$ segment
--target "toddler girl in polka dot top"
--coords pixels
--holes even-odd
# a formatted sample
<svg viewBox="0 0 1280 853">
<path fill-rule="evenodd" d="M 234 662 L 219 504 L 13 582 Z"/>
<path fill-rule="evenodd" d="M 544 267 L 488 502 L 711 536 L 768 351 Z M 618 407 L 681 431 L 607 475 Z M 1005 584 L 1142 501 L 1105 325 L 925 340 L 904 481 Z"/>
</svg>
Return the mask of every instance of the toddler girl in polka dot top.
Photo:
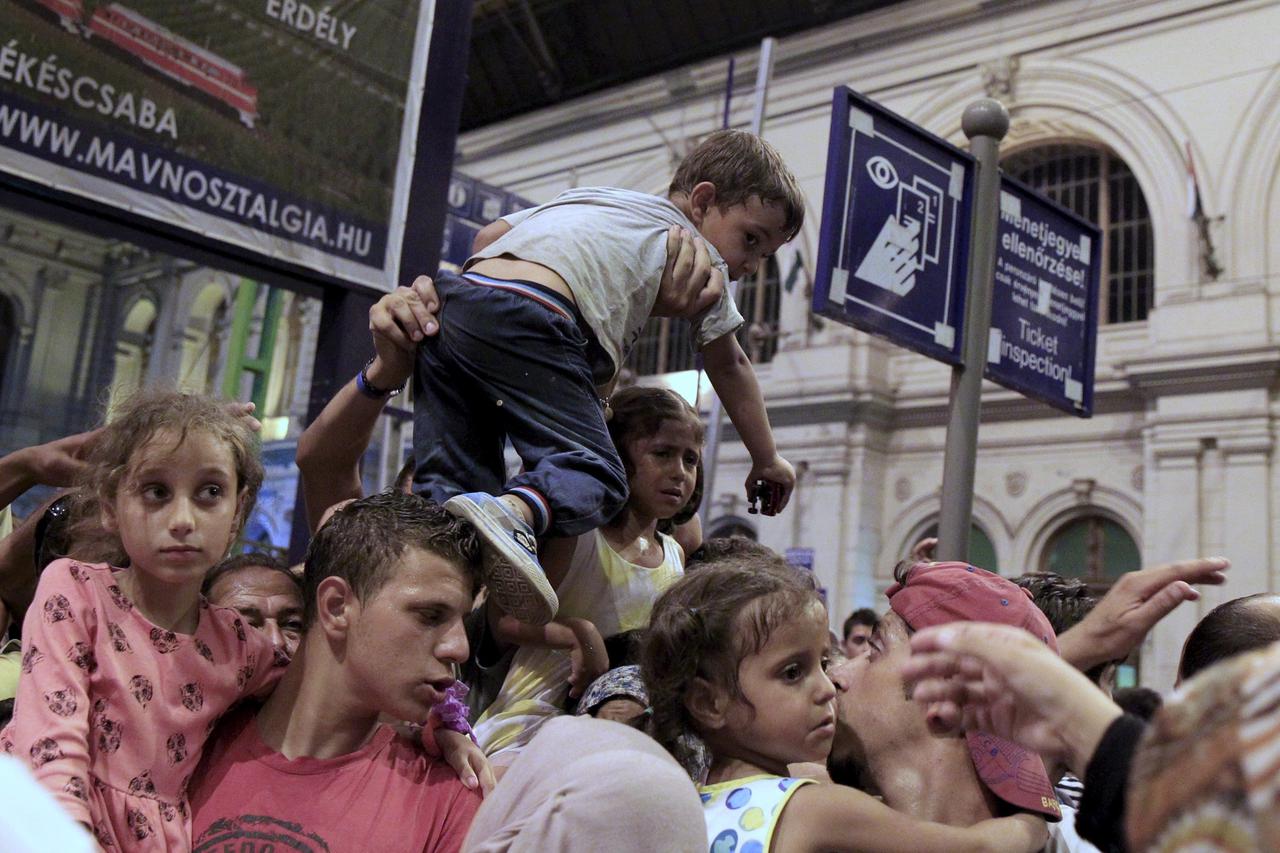
<svg viewBox="0 0 1280 853">
<path fill-rule="evenodd" d="M 1043 846 L 1046 836 L 1043 820 L 1026 815 L 989 820 L 964 828 L 915 820 L 858 790 L 789 775 L 788 764 L 825 761 L 836 733 L 836 689 L 826 673 L 829 638 L 827 614 L 810 575 L 772 557 L 746 557 L 698 568 L 669 588 L 655 604 L 642 653 L 642 670 L 652 705 L 651 734 L 688 767 L 693 733 L 711 752 L 711 766 L 700 786 L 710 853 L 816 853 L 823 851 L 1003 851 L 1032 853 Z"/>
<path fill-rule="evenodd" d="M 29 764 L 38 779 L 73 817 L 88 827 L 103 848 L 113 850 L 190 850 L 187 787 L 206 740 L 219 716 L 240 698 L 270 691 L 287 661 L 278 659 L 267 636 L 247 625 L 234 610 L 210 606 L 199 594 L 205 572 L 229 552 L 261 487 L 263 472 L 256 441 L 246 420 L 212 398 L 173 392 L 143 392 L 128 401 L 94 442 L 81 496 L 80 530 L 88 530 L 112 551 L 127 556 L 128 568 L 64 558 L 52 562 L 43 573 L 23 627 L 23 659 L 13 719 L 0 735 L 0 748 Z"/>
</svg>

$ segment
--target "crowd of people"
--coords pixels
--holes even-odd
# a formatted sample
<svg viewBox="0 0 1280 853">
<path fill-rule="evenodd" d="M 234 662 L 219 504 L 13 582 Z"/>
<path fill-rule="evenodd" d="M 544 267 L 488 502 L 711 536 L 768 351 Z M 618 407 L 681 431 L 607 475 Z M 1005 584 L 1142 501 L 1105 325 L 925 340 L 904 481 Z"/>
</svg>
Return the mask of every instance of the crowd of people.
<svg viewBox="0 0 1280 853">
<path fill-rule="evenodd" d="M 793 176 L 760 138 L 732 130 L 712 135 L 680 164 L 666 199 L 613 189 L 576 190 L 486 227 L 466 268 L 387 293 L 369 312 L 374 356 L 305 430 L 296 452 L 311 540 L 299 566 L 236 546 L 263 479 L 252 407 L 174 390 L 140 391 L 98 429 L 0 458 L 0 499 L 5 507 L 38 483 L 59 491 L 0 539 L 0 625 L 10 636 L 0 657 L 0 775 L 5 793 L 0 840 L 3 850 L 776 851 L 1280 850 L 1280 765 L 1274 759 L 1280 723 L 1280 597 L 1261 592 L 1214 608 L 1188 637 L 1174 694 L 1113 690 L 1115 671 L 1163 616 L 1225 577 L 1225 559 L 1200 559 L 1127 573 L 1098 601 L 1082 583 L 1041 572 L 1010 579 L 962 562 L 935 562 L 928 539 L 896 568 L 885 611 L 854 610 L 837 636 L 813 576 L 753 541 L 703 538 L 696 513 L 701 498 L 703 427 L 697 411 L 667 389 L 615 386 L 621 361 L 650 315 L 688 317 L 706 369 L 752 459 L 746 494 L 772 515 L 786 508 L 796 475 L 777 450 L 753 370 L 733 334 L 743 322 L 725 288 L 798 232 L 805 207 Z M 412 379 L 415 394 L 414 451 L 391 490 L 364 496 L 359 465 L 385 403 Z M 505 442 L 522 464 L 508 472 Z"/>
</svg>

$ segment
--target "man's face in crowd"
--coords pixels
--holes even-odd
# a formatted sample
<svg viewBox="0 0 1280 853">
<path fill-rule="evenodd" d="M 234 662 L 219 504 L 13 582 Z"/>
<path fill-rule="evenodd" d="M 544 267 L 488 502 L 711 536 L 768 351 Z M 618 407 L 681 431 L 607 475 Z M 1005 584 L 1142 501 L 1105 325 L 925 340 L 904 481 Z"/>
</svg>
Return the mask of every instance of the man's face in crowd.
<svg viewBox="0 0 1280 853">
<path fill-rule="evenodd" d="M 302 633 L 303 600 L 297 585 L 278 571 L 260 566 L 247 566 L 217 578 L 209 592 L 209 603 L 234 609 L 250 624 L 267 634 L 275 646 L 284 650 L 292 657 L 296 652 Z"/>
<path fill-rule="evenodd" d="M 345 665 L 352 676 L 353 687 L 369 706 L 398 720 L 425 722 L 432 706 L 442 701 L 453 680 L 452 667 L 468 658 L 468 646 L 462 619 L 472 606 L 471 582 L 460 567 L 437 555 L 415 547 L 407 547 L 391 571 L 391 577 L 364 601 L 355 601 L 347 634 Z"/>
<path fill-rule="evenodd" d="M 845 656 L 849 658 L 859 657 L 867 653 L 869 649 L 869 642 L 874 629 L 870 626 L 859 623 L 853 625 L 843 643 L 843 651 Z"/>
<path fill-rule="evenodd" d="M 900 670 L 909 656 L 909 632 L 906 623 L 891 610 L 880 621 L 868 642 L 868 651 L 859 656 L 842 661 L 831 669 L 830 674 L 839 691 L 837 698 L 837 729 L 828 764 L 833 774 L 849 778 L 853 768 L 861 765 L 869 752 L 878 752 L 895 744 L 908 742 L 924 729 L 923 713 L 909 697 Z"/>
</svg>

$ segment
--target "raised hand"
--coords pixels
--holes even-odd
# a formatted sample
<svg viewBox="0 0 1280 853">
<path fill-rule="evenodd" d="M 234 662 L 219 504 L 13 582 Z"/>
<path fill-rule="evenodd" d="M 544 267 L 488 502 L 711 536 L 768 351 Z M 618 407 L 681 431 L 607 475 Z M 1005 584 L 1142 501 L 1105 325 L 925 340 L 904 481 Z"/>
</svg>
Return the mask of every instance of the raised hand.
<svg viewBox="0 0 1280 853">
<path fill-rule="evenodd" d="M 419 276 L 410 287 L 399 287 L 384 296 L 370 308 L 369 328 L 372 335 L 376 358 L 368 373 L 369 380 L 381 388 L 398 388 L 412 375 L 414 350 L 421 340 L 438 332 L 439 299 L 431 277 Z"/>
<path fill-rule="evenodd" d="M 1219 585 L 1225 582 L 1224 572 L 1231 564 L 1226 558 L 1214 557 L 1177 562 L 1127 573 L 1118 580 L 1085 618 L 1058 638 L 1061 656 L 1079 669 L 1087 670 L 1102 663 L 1125 658 L 1143 639 L 1153 626 L 1183 602 L 1197 600 L 1201 595 L 1191 584 Z"/>
<path fill-rule="evenodd" d="M 713 265 L 704 239 L 676 226 L 672 226 L 668 231 L 667 258 L 656 301 L 651 311 L 651 316 L 696 317 L 710 308 L 721 298 L 725 287 L 724 275 Z"/>
<path fill-rule="evenodd" d="M 758 490 L 758 484 L 762 482 L 767 486 L 773 486 L 773 499 L 766 501 L 761 511 L 766 515 L 776 515 L 785 508 L 795 487 L 796 477 L 793 466 L 780 456 L 776 455 L 765 464 L 753 465 L 746 481 L 747 495 L 749 502 Z"/>
<path fill-rule="evenodd" d="M 911 697 L 924 706 L 930 726 L 941 731 L 977 730 L 1010 739 L 1055 760 L 1065 762 L 1080 776 L 1109 725 L 1122 711 L 1086 677 L 1025 630 L 1011 626 L 982 623 L 953 623 L 919 631 L 911 639 L 912 656 L 903 666 L 903 678 L 914 685 Z"/>
</svg>

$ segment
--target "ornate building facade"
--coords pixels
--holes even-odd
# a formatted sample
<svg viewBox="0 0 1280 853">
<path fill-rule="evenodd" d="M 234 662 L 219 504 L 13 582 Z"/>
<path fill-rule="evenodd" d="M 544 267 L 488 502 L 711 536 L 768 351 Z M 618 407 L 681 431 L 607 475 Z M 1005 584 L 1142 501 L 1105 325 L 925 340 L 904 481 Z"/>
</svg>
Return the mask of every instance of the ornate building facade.
<svg viewBox="0 0 1280 853">
<path fill-rule="evenodd" d="M 846 84 L 961 147 L 960 117 L 965 105 L 984 95 L 1001 99 L 1013 120 L 1002 148 L 1003 166 L 1102 226 L 1105 258 L 1094 417 L 1078 421 L 992 384 L 984 387 L 971 558 L 1007 575 L 1049 569 L 1082 577 L 1101 590 L 1120 572 L 1185 557 L 1221 553 L 1234 560 L 1229 583 L 1164 621 L 1141 650 L 1141 681 L 1169 687 L 1184 636 L 1199 614 L 1228 597 L 1277 588 L 1280 548 L 1275 534 L 1280 487 L 1274 456 L 1280 333 L 1280 82 L 1273 37 L 1280 29 L 1280 4 L 1265 2 L 1062 0 L 973 4 L 959 0 L 917 0 L 779 42 L 764 131 L 795 171 L 808 195 L 809 217 L 793 251 L 779 253 L 776 277 L 753 285 L 750 335 L 780 447 L 801 474 L 791 509 L 777 519 L 746 515 L 740 485 L 749 467 L 743 447 L 730 438 L 722 447 L 709 517 L 711 530 L 745 529 L 776 549 L 810 547 L 836 621 L 854 605 L 881 606 L 894 564 L 937 520 L 950 374 L 943 366 L 811 315 L 808 302 L 822 199 L 832 86 Z M 607 184 L 660 192 L 687 146 L 720 123 L 727 57 L 469 132 L 460 139 L 458 168 L 540 202 L 571 186 Z M 733 122 L 743 127 L 749 119 L 754 58 L 738 55 Z M 633 366 L 641 374 L 664 368 L 671 358 L 665 355 Z M 1201 201 L 1198 214 L 1188 198 L 1192 166 Z"/>
</svg>

